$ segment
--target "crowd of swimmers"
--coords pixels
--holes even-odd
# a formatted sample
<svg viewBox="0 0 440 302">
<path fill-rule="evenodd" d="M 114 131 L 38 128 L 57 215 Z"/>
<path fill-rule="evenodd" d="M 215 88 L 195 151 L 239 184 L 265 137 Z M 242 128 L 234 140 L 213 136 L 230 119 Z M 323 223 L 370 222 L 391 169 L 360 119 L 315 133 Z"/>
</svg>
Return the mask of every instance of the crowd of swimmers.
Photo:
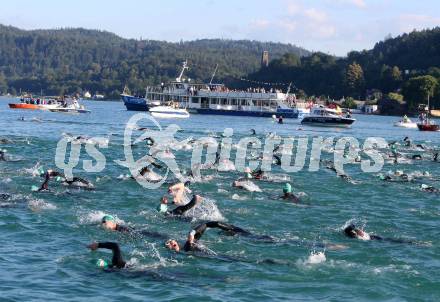
<svg viewBox="0 0 440 302">
<path fill-rule="evenodd" d="M 111 215 L 104 215 L 101 220 L 101 225 L 105 230 L 117 232 L 131 236 L 144 236 L 164 240 L 165 247 L 174 252 L 179 253 L 183 252 L 190 253 L 204 251 L 204 247 L 200 242 L 201 238 L 208 229 L 219 229 L 222 233 L 232 236 L 238 235 L 268 242 L 275 242 L 273 237 L 265 235 L 257 235 L 235 225 L 219 221 L 205 221 L 190 230 L 185 240 L 169 239 L 167 235 L 147 230 L 138 229 L 121 224 Z M 166 217 L 181 217 L 193 209 L 203 204 L 204 197 L 198 194 L 194 194 L 190 188 L 191 181 L 173 183 L 168 188 L 168 193 L 172 199 L 171 203 L 165 194 L 158 203 L 157 211 Z M 88 180 L 78 177 L 68 178 L 61 173 L 54 170 L 47 170 L 40 173 L 44 180 L 39 187 L 34 187 L 32 191 L 41 192 L 50 191 L 50 181 L 58 182 L 66 186 L 75 187 L 88 190 L 94 190 L 95 186 Z M 97 265 L 103 268 L 124 268 L 128 265 L 124 259 L 119 245 L 115 242 L 104 242 L 93 242 L 87 246 L 90 250 L 105 249 L 111 250 L 113 254 L 111 261 L 99 259 Z M 398 243 L 413 243 L 398 239 L 384 237 L 369 233 L 351 223 L 344 227 L 342 233 L 349 238 L 364 240 L 386 241 Z M 260 188 L 251 181 L 265 179 L 265 172 L 259 169 L 253 171 L 249 168 L 246 168 L 243 176 L 233 182 L 233 187 L 255 192 Z M 288 202 L 301 203 L 300 197 L 294 193 L 291 183 L 287 182 L 283 186 L 279 199 Z M 384 181 L 410 181 L 411 177 L 403 172 L 397 172 L 393 175 L 380 175 L 380 179 Z M 153 172 L 153 168 L 162 169 L 161 165 L 153 159 L 148 165 L 140 168 L 138 177 L 152 177 L 147 174 Z M 339 177 L 350 182 L 354 182 L 348 175 L 338 173 L 332 161 L 322 159 L 321 163 L 328 169 L 337 173 Z M 400 154 L 397 148 L 398 143 L 394 142 L 389 145 L 390 157 L 396 162 L 399 157 L 408 156 Z M 403 147 L 417 150 L 426 151 L 426 147 L 422 145 L 414 145 L 407 136 L 403 141 Z M 424 192 L 440 193 L 440 189 L 421 183 L 420 188 Z M 7 161 L 6 150 L 0 148 L 0 161 Z M 424 160 L 423 154 L 412 154 L 409 158 L 413 160 Z M 437 152 L 433 152 L 431 160 L 435 162 L 439 161 Z M 273 161 L 276 165 L 281 160 L 276 154 Z M 219 165 L 219 155 L 217 151 L 215 164 Z M 147 140 L 147 145 L 155 143 Z M 188 194 L 192 194 L 191 199 L 187 198 Z M 251 132 L 256 135 L 255 129 Z M 424 176 L 429 176 L 426 172 Z M 194 178 L 193 174 L 189 175 Z"/>
</svg>

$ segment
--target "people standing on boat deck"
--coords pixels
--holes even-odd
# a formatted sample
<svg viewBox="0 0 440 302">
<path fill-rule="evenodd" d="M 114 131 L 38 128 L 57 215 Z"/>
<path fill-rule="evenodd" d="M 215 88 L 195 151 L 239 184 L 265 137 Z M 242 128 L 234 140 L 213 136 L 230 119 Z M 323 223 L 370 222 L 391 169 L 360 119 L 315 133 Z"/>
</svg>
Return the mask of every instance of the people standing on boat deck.
<svg viewBox="0 0 440 302">
<path fill-rule="evenodd" d="M 97 266 L 104 269 L 109 268 L 116 268 L 121 269 L 126 267 L 126 262 L 123 258 L 118 244 L 114 242 L 93 242 L 87 246 L 90 250 L 94 251 L 101 248 L 103 249 L 107 249 L 112 250 L 112 259 L 111 263 L 109 263 L 103 259 L 99 259 L 96 263 Z"/>
<path fill-rule="evenodd" d="M 183 196 L 184 198 L 185 193 L 191 193 L 191 190 L 188 188 L 190 184 L 190 181 L 186 181 L 185 183 L 180 182 L 173 185 L 168 188 L 168 193 L 172 195 L 173 197 L 173 203 L 177 205 L 182 205 L 183 201 Z"/>
<path fill-rule="evenodd" d="M 183 251 L 187 252 L 194 251 L 203 251 L 203 248 L 197 243 L 208 228 L 217 228 L 225 232 L 229 235 L 237 235 L 250 236 L 256 239 L 269 240 L 273 241 L 273 238 L 269 236 L 255 236 L 251 233 L 243 229 L 230 224 L 214 221 L 210 221 L 199 225 L 189 232 L 186 242 L 182 245 Z M 164 245 L 171 250 L 178 252 L 181 250 L 181 245 L 174 239 L 169 239 Z"/>
<path fill-rule="evenodd" d="M 186 212 L 195 207 L 198 203 L 202 202 L 203 198 L 201 196 L 197 195 L 193 195 L 193 196 L 190 202 L 184 205 L 179 206 L 170 211 L 168 208 L 168 200 L 165 196 L 161 198 L 161 203 L 157 209 L 158 211 L 162 213 L 166 213 L 168 215 L 177 216 L 181 216 Z"/>
</svg>

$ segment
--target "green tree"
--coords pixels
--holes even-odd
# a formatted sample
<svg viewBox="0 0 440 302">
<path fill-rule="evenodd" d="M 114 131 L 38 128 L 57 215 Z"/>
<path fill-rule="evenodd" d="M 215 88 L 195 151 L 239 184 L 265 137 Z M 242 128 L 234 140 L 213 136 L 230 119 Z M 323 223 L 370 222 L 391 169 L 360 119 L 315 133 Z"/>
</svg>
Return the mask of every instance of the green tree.
<svg viewBox="0 0 440 302">
<path fill-rule="evenodd" d="M 347 97 L 342 103 L 342 107 L 344 108 L 355 109 L 357 108 L 357 104 L 356 103 L 352 97 Z"/>
<path fill-rule="evenodd" d="M 437 79 L 429 75 L 425 75 L 427 76 L 422 76 L 414 77 L 408 80 L 404 85 L 402 92 L 404 99 L 407 103 L 410 109 L 415 109 L 420 102 L 426 104 L 428 99 L 428 95 L 432 100 L 434 96 L 434 91 L 435 93 L 438 85 L 439 85 Z"/>
<path fill-rule="evenodd" d="M 6 94 L 8 90 L 8 86 L 4 73 L 0 71 L 0 95 L 2 94 Z"/>
<path fill-rule="evenodd" d="M 345 78 L 345 82 L 351 93 L 356 95 L 359 96 L 363 91 L 365 83 L 364 75 L 362 67 L 358 63 L 354 62 L 351 64 L 349 64 L 346 70 Z"/>
</svg>

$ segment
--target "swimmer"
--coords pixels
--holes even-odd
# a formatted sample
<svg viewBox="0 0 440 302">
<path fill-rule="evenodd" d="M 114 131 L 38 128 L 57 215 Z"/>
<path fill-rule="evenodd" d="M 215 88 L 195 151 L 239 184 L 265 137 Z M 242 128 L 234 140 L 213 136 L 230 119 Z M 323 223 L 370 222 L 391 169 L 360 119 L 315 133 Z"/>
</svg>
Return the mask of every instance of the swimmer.
<svg viewBox="0 0 440 302">
<path fill-rule="evenodd" d="M 201 196 L 197 195 L 193 195 L 193 196 L 190 202 L 184 205 L 176 207 L 176 208 L 170 211 L 167 206 L 168 202 L 167 198 L 166 197 L 162 197 L 160 206 L 158 207 L 158 211 L 162 213 L 166 213 L 168 215 L 177 216 L 181 216 L 186 212 L 193 208 L 199 203 L 202 202 L 203 198 Z"/>
<path fill-rule="evenodd" d="M 1 149 L 0 152 L 0 161 L 7 161 L 6 157 L 5 156 L 7 152 L 7 150 L 3 149 Z"/>
<path fill-rule="evenodd" d="M 246 190 L 250 192 L 262 192 L 262 190 L 256 185 L 251 181 L 249 179 L 241 178 L 237 180 L 236 180 L 233 182 L 232 187 L 233 187 Z"/>
<path fill-rule="evenodd" d="M 162 239 L 166 238 L 166 236 L 162 234 L 145 230 L 137 230 L 133 228 L 122 225 L 117 223 L 115 218 L 111 215 L 104 215 L 101 220 L 101 224 L 103 228 L 110 231 L 114 231 L 122 233 L 137 236 L 135 235 L 145 236 Z"/>
<path fill-rule="evenodd" d="M 416 160 L 422 160 L 422 156 L 418 154 L 414 154 L 416 155 L 412 155 L 411 159 Z"/>
<path fill-rule="evenodd" d="M 252 178 L 259 180 L 263 178 L 264 176 L 264 172 L 260 169 L 253 171 L 252 174 Z"/>
<path fill-rule="evenodd" d="M 49 191 L 49 187 L 48 186 L 50 180 L 55 177 L 60 177 L 60 179 L 64 179 L 64 177 L 61 173 L 49 169 L 49 170 L 46 171 L 46 173 L 42 174 L 45 178 L 45 179 L 43 183 L 37 191 L 40 192 L 45 191 Z"/>
<path fill-rule="evenodd" d="M 253 235 L 249 232 L 233 225 L 215 221 L 211 221 L 199 225 L 195 228 L 189 233 L 186 241 L 183 245 L 183 251 L 187 252 L 194 251 L 203 251 L 203 249 L 198 243 L 201 237 L 208 228 L 217 228 L 225 232 L 230 235 L 235 235 L 237 234 L 247 236 L 251 236 Z M 171 250 L 178 252 L 181 250 L 181 246 L 175 239 L 171 239 L 166 242 L 165 246 Z M 269 236 L 260 236 L 256 239 L 269 239 L 274 240 Z"/>
<path fill-rule="evenodd" d="M 80 188 L 89 189 L 87 190 L 92 190 L 94 189 L 94 185 L 89 181 L 79 177 L 74 177 L 70 180 L 66 179 L 64 179 L 63 184 L 66 185 L 75 187 Z"/>
<path fill-rule="evenodd" d="M 344 233 L 347 237 L 359 239 L 364 240 L 382 240 L 383 238 L 379 236 L 373 235 L 368 234 L 368 233 L 363 231 L 363 230 L 356 228 L 357 227 L 353 224 L 351 224 L 344 229 Z"/>
<path fill-rule="evenodd" d="M 402 140 L 405 142 L 405 146 L 407 147 L 411 147 L 412 143 L 410 139 L 408 138 L 410 137 L 406 137 Z"/>
<path fill-rule="evenodd" d="M 433 161 L 438 162 L 439 162 L 438 155 L 439 157 L 439 153 L 437 151 L 433 156 Z"/>
<path fill-rule="evenodd" d="M 112 260 L 110 265 L 107 261 L 100 259 L 98 260 L 96 264 L 101 268 L 116 268 L 121 269 L 126 267 L 126 263 L 123 258 L 118 244 L 113 242 L 93 242 L 87 246 L 90 250 L 94 251 L 100 248 L 113 250 L 112 251 L 113 255 L 112 256 Z"/>
<path fill-rule="evenodd" d="M 397 243 L 401 243 L 414 244 L 415 242 L 407 240 L 398 239 L 392 238 L 384 238 L 380 236 L 370 234 L 358 228 L 353 224 L 351 224 L 344 229 L 344 233 L 347 237 L 352 238 L 363 240 L 370 240 L 385 241 Z"/>
<path fill-rule="evenodd" d="M 425 184 L 421 184 L 420 187 L 421 190 L 425 192 L 432 193 L 439 193 L 440 191 L 440 190 L 432 186 L 427 185 Z"/>
<path fill-rule="evenodd" d="M 281 197 L 281 199 L 289 201 L 293 201 L 293 202 L 297 203 L 300 201 L 298 197 L 292 193 L 292 186 L 289 184 L 291 183 L 286 183 L 283 188 L 283 194 Z"/>
<path fill-rule="evenodd" d="M 255 129 L 250 129 L 251 135 L 254 136 L 256 135 L 256 133 Z"/>
<path fill-rule="evenodd" d="M 185 193 L 191 193 L 191 190 L 188 188 L 190 184 L 190 181 L 187 181 L 184 183 L 181 182 L 173 185 L 168 188 L 168 193 L 172 195 L 173 197 L 173 203 L 177 205 L 182 205 L 183 201 L 183 196 L 184 198 Z"/>
<path fill-rule="evenodd" d="M 278 123 L 281 124 L 283 124 L 283 116 L 280 116 L 278 119 Z"/>
</svg>

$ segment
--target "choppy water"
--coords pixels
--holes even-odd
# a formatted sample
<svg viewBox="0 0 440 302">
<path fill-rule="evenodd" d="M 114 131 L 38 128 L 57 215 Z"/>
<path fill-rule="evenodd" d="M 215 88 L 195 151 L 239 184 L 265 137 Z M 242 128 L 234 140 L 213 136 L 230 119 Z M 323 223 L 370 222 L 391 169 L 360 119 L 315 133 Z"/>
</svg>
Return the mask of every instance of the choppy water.
<svg viewBox="0 0 440 302">
<path fill-rule="evenodd" d="M 388 183 L 378 180 L 376 176 L 361 172 L 358 165 L 349 166 L 347 171 L 359 184 L 351 184 L 336 177 L 334 173 L 322 168 L 319 172 L 289 173 L 295 192 L 305 192 L 307 196 L 301 205 L 289 204 L 273 198 L 280 194 L 283 183 L 257 182 L 263 193 L 249 193 L 231 188 L 231 183 L 241 175 L 237 172 L 201 172 L 215 176 L 213 181 L 191 185 L 194 191 L 214 201 L 226 221 L 258 234 L 270 235 L 278 239 L 277 243 L 258 242 L 248 238 L 223 236 L 214 230 L 206 232 L 202 239 L 204 245 L 215 252 L 216 256 L 200 257 L 174 254 L 164 248 L 162 239 L 134 238 L 103 230 L 97 224 L 104 213 L 115 215 L 127 225 L 159 232 L 171 237 L 184 239 L 191 228 L 199 222 L 167 219 L 155 212 L 159 199 L 167 190 L 165 185 L 155 190 L 146 190 L 133 181 L 116 179 L 129 171 L 113 162 L 123 158 L 123 134 L 125 123 L 133 113 L 125 111 L 122 103 L 86 103 L 93 114 L 75 116 L 44 112 L 8 110 L 6 99 L 0 99 L 0 138 L 11 140 L 1 145 L 15 161 L 0 163 L 0 193 L 10 194 L 0 201 L 0 293 L 2 301 L 61 300 L 85 301 L 89 300 L 148 301 L 188 300 L 217 301 L 317 300 L 340 301 L 378 300 L 437 301 L 440 295 L 439 195 L 420 191 L 418 186 L 423 182 L 440 187 L 437 180 L 424 180 L 413 183 Z M 400 140 L 407 135 L 414 140 L 433 146 L 440 146 L 440 134 L 394 128 L 391 123 L 398 118 L 371 116 L 357 116 L 358 120 L 351 129 L 307 128 L 299 132 L 297 121 L 288 121 L 283 125 L 275 124 L 269 119 L 202 116 L 193 115 L 190 119 L 176 122 L 184 131 L 179 133 L 179 139 L 205 136 L 211 132 L 222 132 L 225 126 L 234 127 L 234 141 L 248 134 L 251 127 L 259 134 L 274 132 L 282 136 L 352 136 L 362 139 L 371 136 L 379 136 L 389 140 Z M 31 174 L 38 162 L 46 168 L 55 168 L 54 159 L 56 145 L 63 133 L 109 137 L 109 148 L 101 150 L 107 159 L 106 169 L 101 173 L 85 174 L 80 165 L 73 173 L 93 181 L 97 187 L 95 191 L 71 190 L 56 184 L 52 193 L 31 193 L 31 186 L 40 184 L 42 179 Z M 85 244 L 95 241 L 119 241 L 125 257 L 132 265 L 131 269 L 112 273 L 99 270 L 94 264 L 97 258 L 110 258 L 110 254 L 102 251 L 90 253 Z M 419 241 L 420 245 L 348 239 L 342 235 L 341 228 L 352 219 L 365 226 L 366 231 L 388 237 Z M 403 165 L 386 165 L 384 170 L 427 171 L 440 178 L 440 164 L 426 160 Z M 313 255 L 313 251 L 322 252 L 322 242 L 345 245 L 344 250 L 325 250 L 323 254 Z M 176 153 L 179 164 L 189 166 L 190 152 L 180 151 Z M 82 150 L 81 159 L 90 159 Z M 136 153 L 142 155 L 142 148 L 136 148 Z M 161 121 L 163 127 L 171 121 Z M 283 173 L 278 167 L 273 173 Z"/>
</svg>

